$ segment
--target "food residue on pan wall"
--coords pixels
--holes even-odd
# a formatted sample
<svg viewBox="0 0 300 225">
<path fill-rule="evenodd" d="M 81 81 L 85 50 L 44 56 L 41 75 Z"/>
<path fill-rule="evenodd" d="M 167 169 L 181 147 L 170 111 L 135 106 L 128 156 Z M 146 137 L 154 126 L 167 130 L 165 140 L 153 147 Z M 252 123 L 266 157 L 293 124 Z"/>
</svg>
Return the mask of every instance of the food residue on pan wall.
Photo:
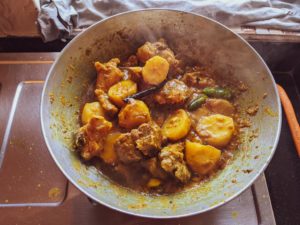
<svg viewBox="0 0 300 225">
<path fill-rule="evenodd" d="M 73 162 L 71 162 L 74 169 L 79 172 L 80 171 L 82 170 L 82 165 L 83 167 L 82 163 L 79 162 L 81 161 L 74 159 L 70 160 Z"/>
<path fill-rule="evenodd" d="M 65 88 L 65 82 L 63 80 L 60 85 L 61 88 Z"/>
<path fill-rule="evenodd" d="M 141 209 L 146 207 L 148 205 L 145 203 L 138 203 L 136 204 L 132 204 L 128 205 L 128 208 L 133 209 Z"/>
<path fill-rule="evenodd" d="M 63 106 L 66 106 L 66 101 L 64 96 L 60 96 L 59 99 L 60 97 L 60 101 Z"/>
<path fill-rule="evenodd" d="M 265 113 L 270 116 L 274 117 L 278 117 L 278 114 L 275 112 L 269 107 L 265 107 L 264 110 Z"/>
<path fill-rule="evenodd" d="M 249 118 L 238 118 L 237 123 L 239 124 L 240 128 L 252 127 L 251 126 L 252 124 Z"/>
<path fill-rule="evenodd" d="M 52 137 L 55 139 L 61 140 L 62 142 L 68 146 L 72 146 L 72 131 L 77 129 L 76 128 L 76 123 L 73 122 L 77 120 L 77 119 L 79 111 L 77 110 L 74 111 L 73 109 L 66 109 L 66 107 L 69 108 L 73 106 L 73 104 L 76 105 L 74 96 L 73 98 L 72 96 L 72 101 L 66 98 L 65 96 L 58 93 L 59 99 L 61 101 L 57 101 L 57 104 L 55 104 L 51 112 L 51 116 L 50 129 L 52 129 Z M 62 110 L 66 111 L 66 113 L 61 113 Z M 61 134 L 61 130 L 63 134 L 62 136 Z M 72 115 L 69 114 L 72 113 Z M 67 120 L 66 118 L 67 115 Z"/>
<path fill-rule="evenodd" d="M 263 99 L 265 99 L 268 95 L 266 92 L 263 94 Z"/>
<path fill-rule="evenodd" d="M 49 94 L 49 100 L 52 105 L 55 99 L 54 94 L 55 93 L 51 92 Z"/>
<path fill-rule="evenodd" d="M 62 96 L 59 96 L 60 101 L 63 106 L 72 107 L 73 105 L 72 101 L 71 101 L 67 99 L 66 98 L 64 95 L 60 95 Z"/>
<path fill-rule="evenodd" d="M 248 174 L 252 172 L 254 170 L 250 169 L 245 169 L 247 170 L 242 170 L 243 173 L 248 173 Z"/>
<path fill-rule="evenodd" d="M 251 116 L 257 115 L 255 114 L 257 113 L 259 109 L 258 104 L 256 104 L 247 108 L 246 113 Z"/>
<path fill-rule="evenodd" d="M 74 65 L 70 64 L 68 66 L 73 72 L 75 69 Z"/>
<path fill-rule="evenodd" d="M 70 84 L 71 84 L 73 80 L 73 76 L 71 75 L 70 74 L 67 78 L 67 82 Z"/>
<path fill-rule="evenodd" d="M 86 176 L 82 176 L 81 178 L 77 180 L 78 184 L 83 185 L 81 186 L 96 188 L 100 186 L 100 183 L 98 182 L 96 182 Z"/>
<path fill-rule="evenodd" d="M 249 135 L 249 142 L 253 141 L 253 139 L 257 138 L 259 134 L 259 130 L 257 129 L 253 130 L 252 130 Z"/>
</svg>

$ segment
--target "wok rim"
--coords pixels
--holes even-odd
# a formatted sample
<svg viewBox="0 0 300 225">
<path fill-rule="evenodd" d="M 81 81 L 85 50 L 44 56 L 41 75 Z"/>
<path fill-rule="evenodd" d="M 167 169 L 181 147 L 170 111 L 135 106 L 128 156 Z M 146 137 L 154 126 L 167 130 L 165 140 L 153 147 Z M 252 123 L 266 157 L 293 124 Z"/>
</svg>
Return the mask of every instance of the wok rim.
<svg viewBox="0 0 300 225">
<path fill-rule="evenodd" d="M 280 99 L 275 80 L 270 70 L 263 59 L 251 45 L 243 38 L 238 34 L 219 22 L 208 17 L 191 12 L 173 9 L 163 8 L 148 8 L 146 9 L 142 9 L 129 11 L 120 13 L 101 20 L 92 25 L 79 34 L 70 41 L 63 49 L 59 54 L 52 65 L 49 71 L 45 80 L 43 88 L 41 97 L 40 114 L 40 119 L 43 137 L 45 141 L 48 150 L 51 156 L 60 170 L 72 184 L 88 197 L 98 203 L 116 211 L 130 215 L 146 218 L 157 219 L 170 219 L 181 218 L 196 215 L 210 211 L 219 207 L 231 201 L 237 197 L 250 187 L 264 171 L 269 164 L 274 155 L 278 145 L 279 139 L 281 133 L 282 121 L 282 111 Z M 111 19 L 125 15 L 143 12 L 144 11 L 169 11 L 186 14 L 190 14 L 194 16 L 201 17 L 212 22 L 217 24 L 228 31 L 229 31 L 252 50 L 265 68 L 271 80 L 273 88 L 275 92 L 278 108 L 278 122 L 276 134 L 274 142 L 269 156 L 264 164 L 260 169 L 258 173 L 242 188 L 229 197 L 225 198 L 225 200 L 207 208 L 198 210 L 196 209 L 192 212 L 185 213 L 181 213 L 174 215 L 146 215 L 142 213 L 132 211 L 129 209 L 125 210 L 111 205 L 97 198 L 87 191 L 86 191 L 84 187 L 74 180 L 64 169 L 58 161 L 52 149 L 51 145 L 46 136 L 47 131 L 43 119 L 43 109 L 44 104 L 47 100 L 46 90 L 47 86 L 52 74 L 54 73 L 54 69 L 59 62 L 62 56 L 69 48 L 73 48 L 73 44 L 90 30 Z"/>
</svg>

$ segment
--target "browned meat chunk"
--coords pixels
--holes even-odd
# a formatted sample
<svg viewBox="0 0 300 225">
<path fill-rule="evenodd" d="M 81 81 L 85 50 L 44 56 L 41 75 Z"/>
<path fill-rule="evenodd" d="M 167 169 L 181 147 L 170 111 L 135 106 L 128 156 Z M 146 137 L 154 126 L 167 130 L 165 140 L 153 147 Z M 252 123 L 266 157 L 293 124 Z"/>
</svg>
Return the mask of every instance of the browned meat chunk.
<svg viewBox="0 0 300 225">
<path fill-rule="evenodd" d="M 118 82 L 122 79 L 123 75 L 123 73 L 117 66 L 120 62 L 121 61 L 117 58 L 114 58 L 109 61 L 110 62 L 105 63 L 95 62 L 95 64 L 96 70 L 98 74 L 96 84 L 96 88 L 100 88 L 105 91 L 107 91 L 110 87 Z"/>
<path fill-rule="evenodd" d="M 162 139 L 162 135 L 161 130 L 159 126 L 153 122 L 151 123 L 145 123 L 139 126 L 138 129 L 132 129 L 131 134 L 133 139 L 136 144 L 137 149 L 141 151 L 145 156 L 153 156 L 161 147 Z"/>
<path fill-rule="evenodd" d="M 141 152 L 136 149 L 135 145 L 130 133 L 125 133 L 127 134 L 122 134 L 116 141 L 115 145 L 114 146 L 118 157 L 120 161 L 126 164 L 139 161 L 142 159 L 142 155 Z"/>
<path fill-rule="evenodd" d="M 83 132 L 84 136 L 84 145 L 82 149 L 81 150 L 81 156 L 86 160 L 88 160 L 95 156 L 99 156 L 100 152 L 103 150 L 104 142 L 105 139 L 112 127 L 111 123 L 101 116 L 94 116 L 93 118 L 89 120 L 88 124 L 87 124 L 81 128 L 80 129 L 79 133 Z M 82 134 L 78 136 L 82 138 L 83 138 Z"/>
<path fill-rule="evenodd" d="M 175 57 L 174 53 L 171 49 L 167 48 L 158 52 L 158 55 L 166 59 L 171 66 L 174 66 L 178 64 L 179 62 Z"/>
<path fill-rule="evenodd" d="M 136 66 L 134 67 L 128 67 L 124 68 L 124 75 L 123 79 L 126 80 L 131 80 L 137 83 L 140 83 L 142 79 L 142 67 Z"/>
<path fill-rule="evenodd" d="M 249 118 L 239 118 L 238 117 L 237 122 L 240 128 L 251 127 L 252 123 L 251 125 L 251 122 Z"/>
<path fill-rule="evenodd" d="M 214 113 L 220 114 L 228 116 L 232 116 L 235 112 L 235 108 L 234 107 L 229 101 L 222 99 L 208 99 L 205 104 L 205 107 L 209 110 Z"/>
<path fill-rule="evenodd" d="M 144 63 L 149 59 L 157 54 L 158 51 L 156 45 L 155 47 L 154 43 L 147 42 L 139 48 L 138 49 L 136 54 L 139 60 Z"/>
<path fill-rule="evenodd" d="M 137 66 L 138 64 L 138 60 L 136 55 L 131 55 L 127 60 L 127 61 L 123 63 L 123 66 L 126 67 L 130 67 Z"/>
<path fill-rule="evenodd" d="M 95 95 L 96 95 L 100 104 L 104 110 L 106 114 L 110 117 L 114 117 L 117 113 L 118 112 L 118 108 L 110 102 L 108 95 L 101 89 L 96 89 L 95 91 Z"/>
<path fill-rule="evenodd" d="M 182 79 L 187 85 L 192 87 L 201 88 L 210 87 L 215 85 L 215 81 L 211 78 L 206 76 L 204 76 L 202 72 L 196 71 L 197 72 L 193 72 L 185 73 Z"/>
<path fill-rule="evenodd" d="M 182 104 L 189 98 L 190 94 L 189 88 L 187 87 L 185 83 L 179 80 L 175 79 L 168 81 L 160 91 L 154 97 L 156 101 L 160 104 Z"/>
<path fill-rule="evenodd" d="M 251 116 L 255 116 L 259 109 L 258 105 L 256 103 L 256 105 L 248 107 L 246 111 L 247 114 Z"/>
<path fill-rule="evenodd" d="M 149 171 L 149 172 L 153 177 L 161 179 L 165 179 L 167 177 L 167 173 L 161 168 L 159 160 L 155 157 L 154 157 L 142 162 L 142 166 Z"/>
<path fill-rule="evenodd" d="M 171 66 L 174 65 L 178 64 L 178 60 L 176 59 L 173 51 L 169 48 L 164 39 L 160 39 L 159 41 L 151 43 L 149 42 L 147 42 L 138 49 L 136 54 L 139 60 L 144 63 L 153 56 L 158 55 L 166 59 Z"/>
<path fill-rule="evenodd" d="M 74 139 L 75 139 L 74 142 L 74 149 L 77 151 L 81 151 L 84 146 L 85 146 L 87 141 L 86 138 L 85 134 L 83 129 L 82 128 L 75 134 Z"/>
<path fill-rule="evenodd" d="M 184 144 L 182 143 L 179 143 L 175 144 L 171 144 L 163 148 L 160 153 L 159 156 L 161 162 L 161 166 L 166 172 L 170 173 L 176 177 L 179 180 L 184 183 L 185 183 L 190 179 L 191 175 L 188 169 L 184 160 L 184 156 L 183 152 L 184 148 Z"/>
</svg>

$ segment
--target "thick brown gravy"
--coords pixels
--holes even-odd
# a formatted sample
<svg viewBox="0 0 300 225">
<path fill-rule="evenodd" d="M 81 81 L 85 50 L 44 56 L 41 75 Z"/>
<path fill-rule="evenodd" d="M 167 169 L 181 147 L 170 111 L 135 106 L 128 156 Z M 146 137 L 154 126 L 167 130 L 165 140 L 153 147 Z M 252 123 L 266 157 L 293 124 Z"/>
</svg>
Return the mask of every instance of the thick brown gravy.
<svg viewBox="0 0 300 225">
<path fill-rule="evenodd" d="M 239 141 L 238 109 L 234 105 L 235 96 L 234 87 L 229 87 L 224 80 L 219 80 L 204 67 L 195 65 L 189 67 L 187 62 L 180 61 L 168 47 L 164 41 L 153 43 L 147 43 L 139 49 L 136 55 L 132 56 L 125 62 L 111 66 L 104 64 L 99 65 L 107 68 L 98 69 L 98 78 L 93 89 L 101 89 L 103 95 L 95 95 L 93 91 L 89 91 L 82 107 L 81 114 L 86 113 L 85 103 L 96 102 L 102 110 L 100 114 L 97 110 L 96 119 L 91 119 L 86 122 L 81 121 L 82 127 L 76 140 L 76 148 L 84 162 L 89 165 L 94 165 L 102 173 L 110 179 L 123 186 L 142 192 L 157 194 L 164 194 L 173 193 L 200 183 L 225 167 L 233 152 L 238 149 Z M 120 115 L 128 105 L 132 104 L 131 100 L 127 103 L 121 103 L 109 94 L 111 87 L 124 80 L 129 80 L 137 85 L 135 93 L 151 88 L 156 85 L 150 85 L 143 80 L 143 72 L 139 68 L 145 67 L 145 60 L 153 55 L 159 55 L 167 60 L 170 65 L 166 84 L 161 88 L 137 100 L 143 102 L 149 110 L 150 119 L 144 114 L 134 114 L 132 124 L 127 124 L 132 118 L 130 114 L 141 105 L 135 105 L 125 116 L 125 120 L 121 126 Z M 174 121 L 167 126 L 166 121 L 178 110 L 184 111 L 189 123 L 187 132 L 176 125 Z M 100 85 L 99 76 L 110 75 L 115 66 L 124 76 L 115 82 L 111 77 L 104 81 L 110 83 L 109 88 Z M 107 135 L 118 132 L 118 136 L 109 146 L 107 142 Z M 188 158 L 189 154 L 197 153 L 198 161 L 192 161 L 193 157 Z M 187 141 L 197 144 L 188 146 Z M 169 129 L 177 131 L 170 134 Z M 223 125 L 223 119 L 229 123 Z M 226 130 L 227 125 L 233 131 Z M 108 103 L 100 98 L 105 97 Z M 214 115 L 220 115 L 215 120 Z M 228 125 L 232 120 L 234 125 Z M 115 106 L 117 112 L 113 112 Z M 199 98 L 204 96 L 204 100 Z M 155 145 L 155 141 L 160 142 Z M 209 149 L 213 149 L 211 154 Z M 220 126 L 219 130 L 215 127 Z"/>
</svg>

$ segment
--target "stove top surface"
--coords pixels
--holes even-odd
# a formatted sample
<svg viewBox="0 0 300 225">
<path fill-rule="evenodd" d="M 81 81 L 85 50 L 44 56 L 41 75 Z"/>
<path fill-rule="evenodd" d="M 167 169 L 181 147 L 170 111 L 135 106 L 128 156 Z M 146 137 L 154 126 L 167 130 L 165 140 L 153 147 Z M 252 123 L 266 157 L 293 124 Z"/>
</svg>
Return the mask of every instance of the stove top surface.
<svg viewBox="0 0 300 225">
<path fill-rule="evenodd" d="M 28 54 L 0 53 L 0 119 L 1 123 L 0 132 L 1 147 L 0 152 L 0 224 L 43 224 L 47 225 L 56 224 L 126 224 L 195 224 L 199 225 L 210 224 L 260 224 L 273 225 L 275 221 L 267 186 L 264 174 L 257 180 L 254 185 L 234 200 L 223 206 L 203 214 L 180 219 L 162 220 L 154 220 L 136 217 L 117 212 L 101 205 L 94 205 L 65 178 L 56 166 L 49 153 L 43 139 L 40 124 L 39 110 L 41 94 L 45 77 L 58 53 L 34 53 Z"/>
</svg>

